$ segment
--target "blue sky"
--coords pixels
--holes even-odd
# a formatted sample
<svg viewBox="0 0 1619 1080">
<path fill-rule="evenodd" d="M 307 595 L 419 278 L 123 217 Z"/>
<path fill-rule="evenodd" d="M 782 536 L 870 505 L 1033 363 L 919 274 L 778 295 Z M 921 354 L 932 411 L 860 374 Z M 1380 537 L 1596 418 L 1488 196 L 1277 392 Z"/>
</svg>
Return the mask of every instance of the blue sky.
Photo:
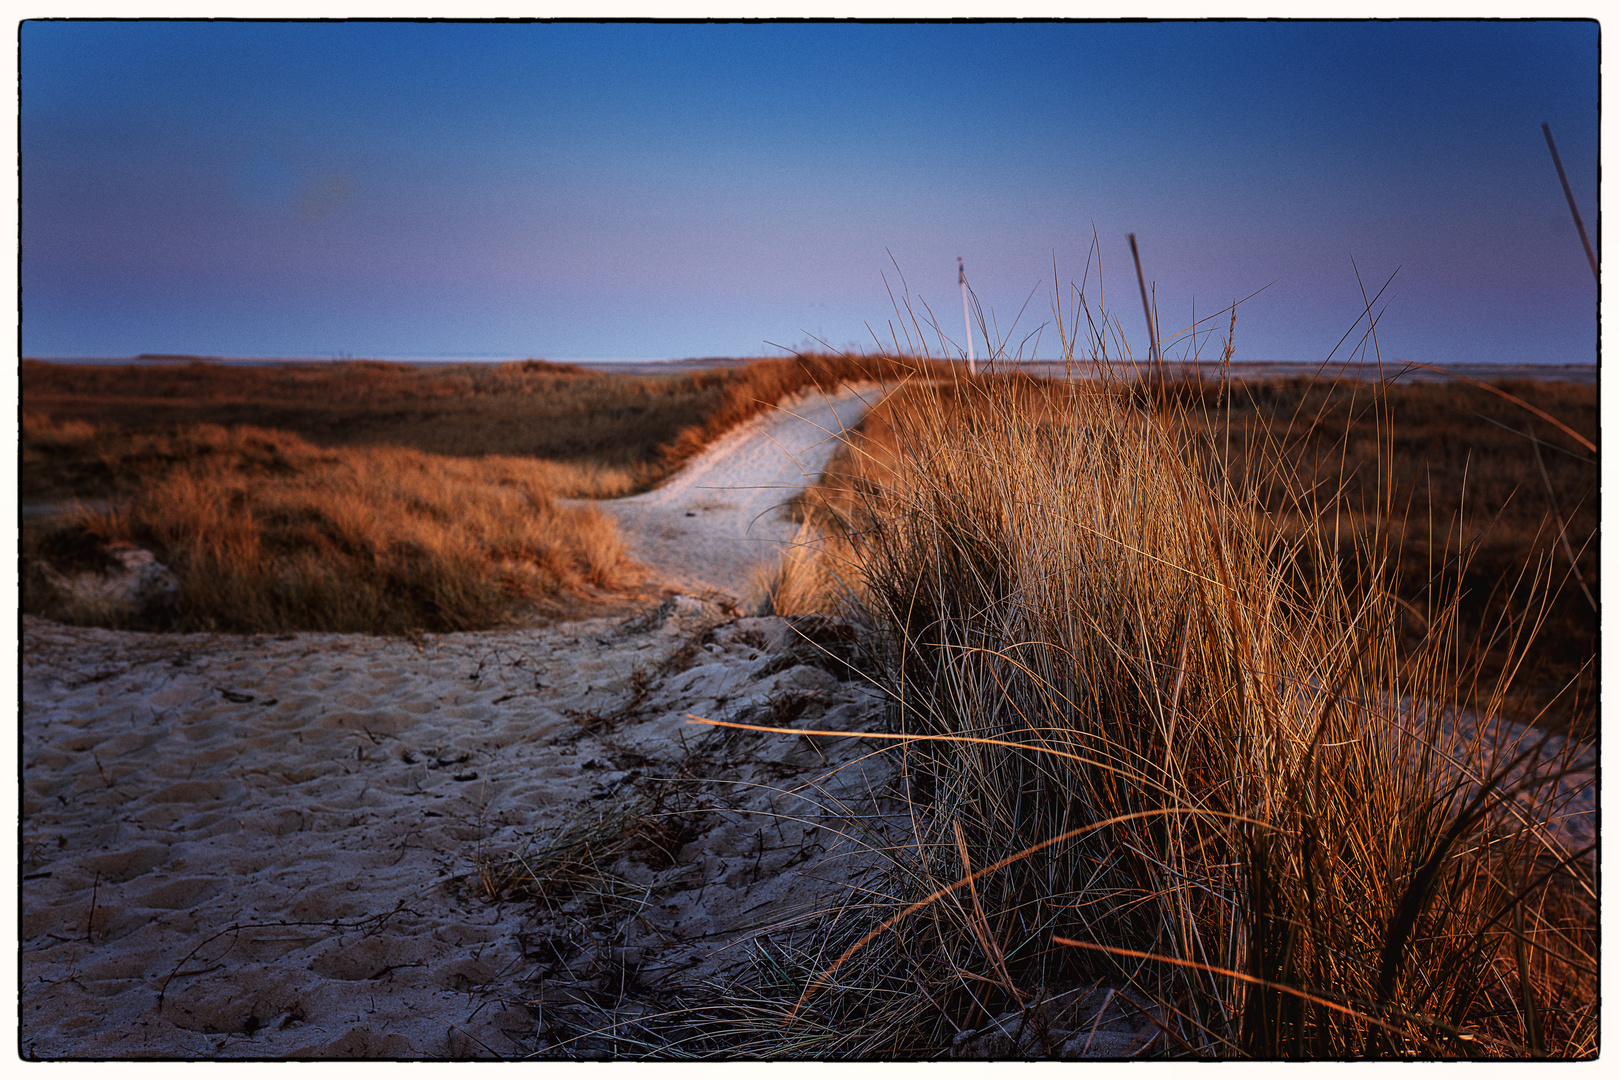
<svg viewBox="0 0 1619 1080">
<path fill-rule="evenodd" d="M 1384 355 L 1435 362 L 1594 362 L 1597 292 L 1539 129 L 1549 120 L 1589 228 L 1597 215 L 1598 27 L 1591 22 L 794 25 L 26 22 L 21 33 L 22 348 L 25 355 L 453 356 L 642 357 L 769 355 L 810 338 L 869 348 L 888 335 L 895 267 L 959 342 L 958 254 L 981 301 L 1006 328 L 1033 290 L 1014 341 L 1050 318 L 1054 258 L 1063 285 L 1082 276 L 1095 230 L 1109 306 L 1139 347 L 1143 324 L 1124 236 L 1136 232 L 1166 332 L 1269 284 L 1238 314 L 1238 360 L 1322 360 L 1362 309 L 1352 259 L 1373 291 L 1398 269 L 1380 329 Z"/>
</svg>

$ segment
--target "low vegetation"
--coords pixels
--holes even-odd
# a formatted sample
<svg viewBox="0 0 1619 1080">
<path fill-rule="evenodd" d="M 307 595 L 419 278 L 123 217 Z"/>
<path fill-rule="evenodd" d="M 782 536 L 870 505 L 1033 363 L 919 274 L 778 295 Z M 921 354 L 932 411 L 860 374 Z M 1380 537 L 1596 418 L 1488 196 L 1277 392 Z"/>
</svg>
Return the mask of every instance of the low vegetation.
<svg viewBox="0 0 1619 1080">
<path fill-rule="evenodd" d="M 112 372 L 77 385 L 25 364 L 24 491 L 118 498 L 27 533 L 24 554 L 66 568 L 95 561 L 116 541 L 149 547 L 182 576 L 179 598 L 160 624 L 185 628 L 452 629 L 491 625 L 566 589 L 611 588 L 626 569 L 617 535 L 599 515 L 558 504 L 560 494 L 616 494 L 651 484 L 725 430 L 811 382 L 868 375 L 913 382 L 871 413 L 800 510 L 808 525 L 779 566 L 756 581 L 761 608 L 785 614 L 835 610 L 859 626 L 865 672 L 888 691 L 909 820 L 886 842 L 887 876 L 854 892 L 811 944 L 758 942 L 760 983 L 694 1019 L 715 1054 L 938 1057 L 960 1034 L 1089 986 L 1115 987 L 1155 1028 L 1152 1056 L 1233 1058 L 1590 1057 L 1598 1049 L 1596 884 L 1592 849 L 1552 827 L 1562 801 L 1595 781 L 1577 743 L 1512 733 L 1511 718 L 1589 736 L 1595 729 L 1596 466 L 1587 447 L 1496 394 L 1446 385 L 1048 381 L 999 374 L 968 381 L 899 362 L 801 358 L 608 387 L 595 375 L 544 365 L 486 369 L 231 369 L 233 396 L 184 390 L 190 367 L 146 383 Z M 597 829 L 482 863 L 484 891 L 613 892 L 601 871 L 618 844 Z M 1594 392 L 1524 383 L 1502 389 L 1594 437 Z M 102 416 L 101 403 L 172 378 L 176 390 Z M 24 604 L 48 611 L 48 589 L 32 580 Z"/>
<path fill-rule="evenodd" d="M 1236 483 L 1249 485 L 1269 526 L 1290 537 L 1321 530 L 1342 574 L 1370 572 L 1355 556 L 1355 544 L 1375 541 L 1390 557 L 1377 568 L 1400 610 L 1401 641 L 1407 649 L 1418 646 L 1436 614 L 1455 602 L 1459 640 L 1483 674 L 1493 678 L 1516 666 L 1504 706 L 1514 718 L 1564 732 L 1594 717 L 1597 698 L 1599 470 L 1590 453 L 1576 439 L 1494 392 L 1454 382 L 1384 383 L 1290 379 L 1222 385 L 1185 381 L 1130 389 L 1134 402 L 1207 445 Z M 891 397 L 867 416 L 829 467 L 822 483 L 798 499 L 798 516 L 836 527 L 859 527 L 866 493 L 890 482 L 900 418 L 922 407 L 958 410 L 956 387 L 948 385 Z M 1595 441 L 1598 415 L 1596 386 L 1518 380 L 1498 387 Z M 1050 396 L 1024 394 L 1025 421 L 1050 431 L 1067 422 Z M 1513 649 L 1514 627 L 1535 625 L 1534 647 Z"/>
<path fill-rule="evenodd" d="M 823 530 L 814 522 L 804 521 L 794 539 L 774 561 L 763 564 L 755 569 L 748 590 L 753 609 L 760 615 L 795 616 L 844 614 L 853 604 L 849 583 L 840 576 L 840 569 L 847 571 L 850 553 L 847 543 L 836 535 L 823 535 Z"/>
<path fill-rule="evenodd" d="M 82 507 L 32 523 L 24 530 L 24 611 L 63 619 L 180 630 L 401 632 L 463 630 L 502 624 L 520 611 L 577 589 L 611 589 L 627 577 L 628 565 L 616 526 L 592 507 L 562 507 L 555 497 L 559 478 L 573 471 L 519 458 L 458 459 L 392 447 L 319 448 L 292 434 L 242 426 L 191 425 L 163 433 L 107 430 L 82 422 L 58 424 L 28 416 L 24 425 L 24 454 L 53 463 L 76 462 L 133 491 L 111 508 Z M 86 606 L 44 573 L 42 563 L 68 574 L 95 569 L 120 544 L 149 550 L 179 578 L 177 596 L 132 611 Z"/>
<path fill-rule="evenodd" d="M 198 424 L 241 425 L 290 432 L 319 447 L 394 446 L 454 457 L 506 456 L 538 459 L 584 468 L 575 485 L 562 484 L 560 494 L 599 497 L 652 487 L 719 435 L 800 391 L 845 380 L 894 377 L 910 369 L 883 358 L 807 355 L 720 365 L 707 370 L 663 375 L 610 374 L 536 360 L 496 365 L 423 366 L 367 361 L 249 366 L 195 362 L 186 364 L 75 365 L 22 361 L 22 409 L 60 424 L 82 420 L 105 430 L 168 430 Z M 105 494 L 96 475 L 31 469 L 24 463 L 24 499 Z M 612 478 L 605 485 L 594 480 L 603 470 Z"/>
<path fill-rule="evenodd" d="M 478 851 L 475 892 L 485 899 L 500 902 L 533 901 L 552 911 L 571 901 L 582 901 L 591 914 L 599 916 L 605 909 L 629 906 L 646 899 L 647 890 L 614 873 L 612 867 L 627 856 L 638 855 L 654 867 L 668 867 L 685 838 L 681 830 L 685 821 L 665 811 L 661 803 L 646 799 L 624 801 L 599 808 L 596 813 L 580 817 L 551 832 L 533 835 L 515 851 Z"/>
</svg>

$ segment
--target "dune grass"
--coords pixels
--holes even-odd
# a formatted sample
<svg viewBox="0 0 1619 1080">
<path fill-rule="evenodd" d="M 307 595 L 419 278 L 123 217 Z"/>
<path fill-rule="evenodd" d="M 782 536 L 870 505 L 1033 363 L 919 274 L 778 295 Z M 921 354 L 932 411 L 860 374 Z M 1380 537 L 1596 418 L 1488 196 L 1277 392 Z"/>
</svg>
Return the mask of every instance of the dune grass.
<svg viewBox="0 0 1619 1080">
<path fill-rule="evenodd" d="M 865 894 L 858 934 L 845 913 L 829 935 L 787 1028 L 840 1033 L 829 1051 L 882 1044 L 884 1054 L 935 1054 L 954 1034 L 1062 989 L 1106 980 L 1155 1003 L 1159 1055 L 1262 1058 L 1590 1056 L 1596 1048 L 1595 862 L 1547 828 L 1565 794 L 1545 779 L 1567 765 L 1566 786 L 1592 783 L 1555 740 L 1515 761 L 1499 724 L 1558 571 L 1549 550 L 1529 567 L 1525 616 L 1485 630 L 1508 661 L 1489 670 L 1459 589 L 1483 545 L 1454 523 L 1428 586 L 1422 634 L 1413 640 L 1397 583 L 1406 535 L 1383 524 L 1408 520 L 1386 438 L 1368 448 L 1357 483 L 1320 484 L 1320 463 L 1288 439 L 1252 438 L 1243 456 L 1228 452 L 1215 403 L 1150 387 L 993 377 L 889 398 L 809 503 L 843 528 L 852 553 L 835 564 L 887 651 L 877 676 L 891 693 L 912 817 L 884 899 Z"/>
<path fill-rule="evenodd" d="M 139 433 L 26 417 L 24 452 L 56 462 L 92 463 L 111 485 L 133 491 L 112 509 L 81 508 L 24 527 L 24 611 L 72 621 L 182 630 L 403 632 L 461 630 L 503 624 L 524 608 L 581 588 L 612 589 L 630 570 L 616 526 L 593 508 L 559 506 L 555 491 L 580 470 L 519 458 L 459 459 L 392 447 L 321 449 L 290 433 L 203 424 Z M 170 604 L 139 612 L 85 608 L 41 574 L 36 559 L 68 572 L 94 569 L 109 546 L 121 543 L 151 550 L 180 580 L 179 596 Z"/>
<path fill-rule="evenodd" d="M 1563 732 L 1596 715 L 1598 618 L 1595 602 L 1599 580 L 1600 470 L 1588 449 L 1532 412 L 1481 388 L 1451 381 L 1387 385 L 1297 379 L 1233 386 L 1228 409 L 1221 407 L 1219 387 L 1170 382 L 1155 406 L 1218 444 L 1232 471 L 1252 477 L 1267 512 L 1295 532 L 1306 524 L 1287 489 L 1332 491 L 1335 512 L 1356 522 L 1356 532 L 1376 531 L 1390 556 L 1383 584 L 1404 603 L 1403 632 L 1408 647 L 1421 638 L 1429 615 L 1457 599 L 1460 635 L 1484 673 L 1494 678 L 1521 658 L 1507 702 L 1516 718 Z M 1495 385 L 1594 440 L 1598 429 L 1597 387 L 1516 380 Z M 1518 659 L 1500 629 L 1529 617 L 1540 622 L 1534 648 Z M 1279 457 L 1293 463 L 1286 474 L 1266 465 Z"/>
<path fill-rule="evenodd" d="M 747 588 L 748 598 L 756 614 L 789 617 L 812 615 L 838 615 L 846 613 L 855 603 L 847 583 L 839 576 L 838 567 L 847 563 L 850 552 L 839 536 L 826 534 L 816 523 L 807 520 L 802 523 L 792 542 L 773 560 L 755 568 Z"/>
<path fill-rule="evenodd" d="M 1352 381 L 1287 379 L 1220 384 L 1185 381 L 1120 388 L 1169 424 L 1217 449 L 1222 468 L 1252 487 L 1268 525 L 1293 537 L 1306 530 L 1325 530 L 1342 572 L 1352 576 L 1372 569 L 1355 558 L 1354 546 L 1370 534 L 1390 557 L 1377 567 L 1400 609 L 1402 642 L 1407 649 L 1422 641 L 1432 615 L 1455 601 L 1459 637 L 1482 672 L 1493 678 L 1516 665 L 1504 705 L 1513 718 L 1562 733 L 1578 728 L 1596 716 L 1599 564 L 1598 467 L 1575 440 L 1493 393 L 1457 383 L 1376 384 Z M 898 450 L 895 416 L 921 407 L 958 410 L 954 385 L 917 386 L 874 408 L 841 447 L 821 482 L 796 500 L 795 513 L 829 528 L 858 527 L 866 491 L 882 486 Z M 1594 438 L 1597 428 L 1596 387 L 1512 380 L 1501 388 Z M 1057 404 L 1039 395 L 1023 397 L 1027 423 L 1063 424 Z M 1534 648 L 1516 653 L 1504 629 L 1527 620 L 1538 623 Z M 1300 493 L 1330 493 L 1301 504 Z"/>
</svg>

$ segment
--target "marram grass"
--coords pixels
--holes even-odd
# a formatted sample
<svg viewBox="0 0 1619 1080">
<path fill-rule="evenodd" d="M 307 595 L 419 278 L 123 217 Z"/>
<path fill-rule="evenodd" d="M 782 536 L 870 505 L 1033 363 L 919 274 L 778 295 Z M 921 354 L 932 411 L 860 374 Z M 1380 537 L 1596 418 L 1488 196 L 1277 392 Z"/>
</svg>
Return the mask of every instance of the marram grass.
<svg viewBox="0 0 1619 1080">
<path fill-rule="evenodd" d="M 862 904 L 862 934 L 840 921 L 840 944 L 807 969 L 785 1025 L 849 1033 L 817 1050 L 929 1056 L 964 1029 L 1058 989 L 1105 980 L 1153 1002 L 1160 1034 L 1151 1053 L 1173 1056 L 1295 1058 L 1589 1055 L 1596 1051 L 1595 902 L 1590 851 L 1571 851 L 1546 827 L 1552 788 L 1525 779 L 1557 772 L 1558 762 L 1493 760 L 1490 737 L 1511 677 L 1479 678 L 1458 638 L 1455 603 L 1428 614 L 1428 633 L 1415 649 L 1401 641 L 1399 602 L 1376 586 L 1395 552 L 1373 533 L 1346 536 L 1359 566 L 1340 574 L 1347 525 L 1330 493 L 1288 482 L 1286 457 L 1228 476 L 1210 417 L 1182 418 L 1133 386 L 996 377 L 912 391 L 889 411 L 889 450 L 853 466 L 839 504 L 844 551 L 834 575 L 877 633 L 911 814 L 910 835 L 894 848 L 891 898 Z M 1260 492 L 1297 491 L 1288 512 L 1321 528 L 1281 530 Z M 892 986 L 897 964 L 914 985 Z"/>
</svg>

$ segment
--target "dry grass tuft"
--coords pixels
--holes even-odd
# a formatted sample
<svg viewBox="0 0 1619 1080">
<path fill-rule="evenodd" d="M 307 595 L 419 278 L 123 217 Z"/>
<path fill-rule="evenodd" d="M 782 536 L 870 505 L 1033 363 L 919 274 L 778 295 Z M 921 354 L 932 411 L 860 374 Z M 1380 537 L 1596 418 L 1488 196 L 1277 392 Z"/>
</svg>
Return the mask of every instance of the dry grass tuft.
<svg viewBox="0 0 1619 1080">
<path fill-rule="evenodd" d="M 37 423 L 25 422 L 25 451 L 57 461 L 73 460 L 135 490 L 116 509 L 78 509 L 25 529 L 24 555 L 72 569 L 64 553 L 122 542 L 150 550 L 180 578 L 179 596 L 168 609 L 131 613 L 130 623 L 183 630 L 391 632 L 462 630 L 504 623 L 522 606 L 580 588 L 610 588 L 620 583 L 629 568 L 615 525 L 592 508 L 564 508 L 554 499 L 558 477 L 570 471 L 541 462 L 509 458 L 459 459 L 388 447 L 321 449 L 285 432 L 201 425 L 160 433 L 131 433 L 86 425 Z M 25 583 L 24 610 L 54 617 L 75 617 L 68 599 L 32 579 Z"/>
<path fill-rule="evenodd" d="M 516 850 L 502 853 L 480 851 L 476 859 L 477 894 L 488 901 L 525 901 L 553 911 L 570 901 L 582 900 L 597 915 L 604 908 L 646 900 L 647 890 L 623 878 L 614 868 L 627 859 L 635 859 L 660 868 L 669 865 L 686 838 L 689 822 L 650 800 L 629 800 L 609 806 L 572 820 L 556 830 L 534 834 Z"/>
<path fill-rule="evenodd" d="M 1491 643 L 1510 655 L 1497 672 L 1481 671 L 1457 589 L 1478 546 L 1462 534 L 1434 574 L 1424 636 L 1412 642 L 1395 582 L 1401 536 L 1378 526 L 1396 516 L 1388 452 L 1373 442 L 1363 486 L 1325 485 L 1288 440 L 1255 440 L 1243 457 L 1223 451 L 1224 418 L 1138 386 L 993 377 L 889 399 L 804 513 L 842 527 L 853 548 L 863 612 L 887 645 L 881 668 L 904 749 L 913 834 L 896 861 L 889 915 L 808 983 L 794 1020 L 827 1031 L 846 1025 L 839 1047 L 873 1035 L 856 1017 L 882 1016 L 883 1030 L 912 1032 L 911 1053 L 1059 989 L 1106 980 L 1153 1002 L 1162 1027 L 1160 1054 L 1220 1057 L 1588 1056 L 1596 1051 L 1595 864 L 1549 828 L 1560 794 L 1543 777 L 1570 768 L 1567 786 L 1591 784 L 1570 743 L 1496 754 L 1515 661 L 1532 646 L 1533 620 L 1520 620 Z M 1526 600 L 1545 603 L 1548 577 L 1544 562 Z"/>
<path fill-rule="evenodd" d="M 849 611 L 853 602 L 846 574 L 849 551 L 846 542 L 836 536 L 822 535 L 821 530 L 806 521 L 775 562 L 756 569 L 748 589 L 753 608 L 758 614 L 788 617 L 815 615 L 839 615 Z"/>
</svg>

